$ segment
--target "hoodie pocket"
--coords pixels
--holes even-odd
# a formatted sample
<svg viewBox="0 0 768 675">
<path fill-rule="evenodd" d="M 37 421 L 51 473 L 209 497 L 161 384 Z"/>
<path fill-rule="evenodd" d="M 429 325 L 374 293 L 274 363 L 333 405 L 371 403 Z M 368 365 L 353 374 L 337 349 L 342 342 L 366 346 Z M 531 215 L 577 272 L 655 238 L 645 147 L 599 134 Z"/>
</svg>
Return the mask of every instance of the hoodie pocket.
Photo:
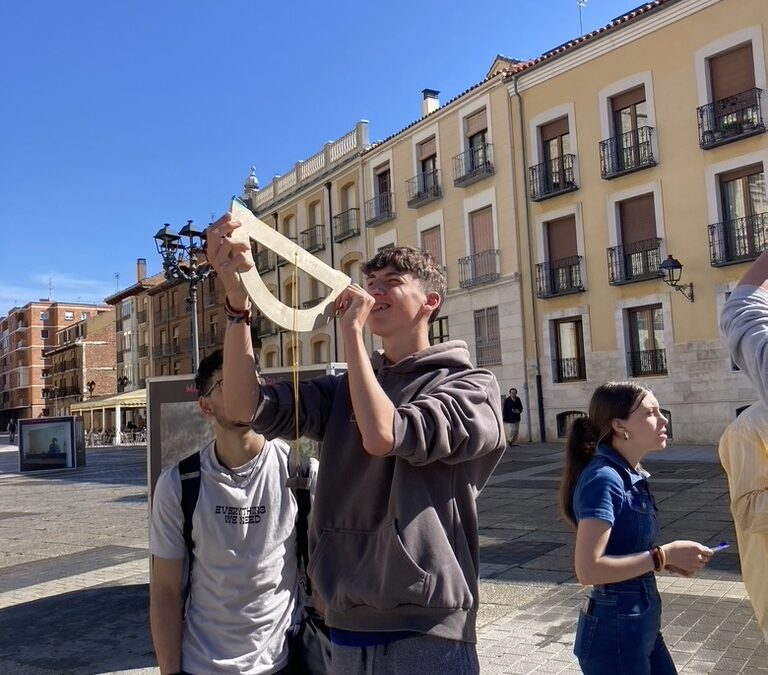
<svg viewBox="0 0 768 675">
<path fill-rule="evenodd" d="M 395 522 L 389 522 L 377 531 L 343 530 L 325 530 L 312 554 L 308 572 L 323 599 L 335 610 L 347 610 L 359 606 L 366 606 L 385 611 L 406 604 L 425 606 L 430 575 L 415 562 L 404 547 Z"/>
</svg>

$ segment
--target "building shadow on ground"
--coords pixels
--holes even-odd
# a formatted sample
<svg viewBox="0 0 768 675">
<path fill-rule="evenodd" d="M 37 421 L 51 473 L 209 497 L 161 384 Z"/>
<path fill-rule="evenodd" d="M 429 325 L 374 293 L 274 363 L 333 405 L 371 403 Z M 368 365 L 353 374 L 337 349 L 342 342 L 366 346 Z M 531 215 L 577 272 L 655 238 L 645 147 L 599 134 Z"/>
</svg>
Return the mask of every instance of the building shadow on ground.
<svg viewBox="0 0 768 675">
<path fill-rule="evenodd" d="M 77 673 L 83 675 L 154 667 L 156 663 L 152 651 L 148 620 L 148 584 L 99 587 L 45 598 L 0 610 L 0 672 L 22 672 L 26 668 L 48 670 L 53 673 Z"/>
</svg>

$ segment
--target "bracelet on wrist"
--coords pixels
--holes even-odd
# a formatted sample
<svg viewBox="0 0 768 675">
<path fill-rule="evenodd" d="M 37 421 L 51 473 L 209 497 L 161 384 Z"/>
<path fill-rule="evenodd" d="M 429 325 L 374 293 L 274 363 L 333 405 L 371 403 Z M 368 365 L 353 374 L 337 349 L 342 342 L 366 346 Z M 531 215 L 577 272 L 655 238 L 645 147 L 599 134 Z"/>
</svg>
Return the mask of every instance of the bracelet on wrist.
<svg viewBox="0 0 768 675">
<path fill-rule="evenodd" d="M 659 546 L 654 546 L 649 549 L 649 553 L 653 561 L 654 571 L 658 572 L 665 568 L 665 555 L 663 549 Z"/>
<path fill-rule="evenodd" d="M 236 310 L 231 307 L 227 298 L 224 306 L 226 318 L 228 322 L 233 324 L 242 323 L 251 324 L 251 307 L 249 302 L 246 306 L 243 310 Z"/>
</svg>

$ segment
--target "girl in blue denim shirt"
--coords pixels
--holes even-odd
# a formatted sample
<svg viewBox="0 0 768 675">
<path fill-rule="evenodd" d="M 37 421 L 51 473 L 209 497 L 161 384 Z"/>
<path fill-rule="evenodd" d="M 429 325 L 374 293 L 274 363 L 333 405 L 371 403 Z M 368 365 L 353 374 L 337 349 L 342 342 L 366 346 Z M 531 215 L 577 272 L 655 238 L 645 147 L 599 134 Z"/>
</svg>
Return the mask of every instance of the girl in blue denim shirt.
<svg viewBox="0 0 768 675">
<path fill-rule="evenodd" d="M 666 419 L 660 411 L 658 401 L 649 389 L 635 382 L 611 382 L 600 386 L 592 396 L 588 416 L 575 420 L 569 432 L 560 498 L 564 516 L 577 527 L 575 554 L 575 572 L 580 584 L 593 586 L 585 608 L 580 612 L 574 648 L 582 671 L 588 675 L 609 674 L 667 675 L 677 672 L 660 631 L 661 604 L 654 573 L 665 569 L 690 577 L 701 569 L 713 554 L 710 549 L 696 542 L 679 540 L 659 546 L 654 545 L 659 531 L 655 503 L 649 491 L 647 480 L 649 475 L 639 463 L 646 454 L 662 450 L 666 445 Z"/>
</svg>

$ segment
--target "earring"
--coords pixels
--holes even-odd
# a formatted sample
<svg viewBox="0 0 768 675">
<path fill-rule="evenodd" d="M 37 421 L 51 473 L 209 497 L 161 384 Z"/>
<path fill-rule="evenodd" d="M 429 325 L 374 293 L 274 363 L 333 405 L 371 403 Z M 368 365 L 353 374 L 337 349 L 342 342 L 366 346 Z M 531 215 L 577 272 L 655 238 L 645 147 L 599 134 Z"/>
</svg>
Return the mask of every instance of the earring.
<svg viewBox="0 0 768 675">
<path fill-rule="evenodd" d="M 624 440 L 629 440 L 629 435 L 627 431 L 625 430 L 623 433 Z"/>
</svg>

